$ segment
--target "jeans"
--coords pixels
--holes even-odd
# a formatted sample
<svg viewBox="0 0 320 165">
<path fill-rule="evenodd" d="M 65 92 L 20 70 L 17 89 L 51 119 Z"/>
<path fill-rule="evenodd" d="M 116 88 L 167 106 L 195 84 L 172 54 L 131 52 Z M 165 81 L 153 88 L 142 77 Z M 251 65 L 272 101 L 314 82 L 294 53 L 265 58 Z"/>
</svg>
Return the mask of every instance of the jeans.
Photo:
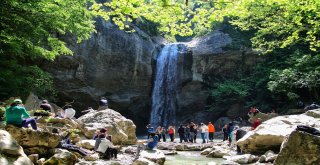
<svg viewBox="0 0 320 165">
<path fill-rule="evenodd" d="M 36 121 L 34 118 L 29 118 L 27 119 L 23 119 L 21 126 L 27 128 L 28 128 L 29 123 L 33 129 L 36 130 L 37 130 L 37 126 Z"/>
<path fill-rule="evenodd" d="M 203 141 L 203 143 L 206 143 L 206 133 L 201 133 L 201 137 Z"/>
</svg>

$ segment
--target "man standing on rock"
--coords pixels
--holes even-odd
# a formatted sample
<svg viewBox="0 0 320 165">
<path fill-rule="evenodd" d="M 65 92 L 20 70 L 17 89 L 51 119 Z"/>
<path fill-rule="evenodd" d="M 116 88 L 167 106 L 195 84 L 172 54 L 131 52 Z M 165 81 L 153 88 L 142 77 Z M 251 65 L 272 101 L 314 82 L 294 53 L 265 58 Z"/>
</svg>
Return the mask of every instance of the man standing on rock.
<svg viewBox="0 0 320 165">
<path fill-rule="evenodd" d="M 214 125 L 210 122 L 208 124 L 209 140 L 212 142 L 213 141 L 215 129 Z"/>
<path fill-rule="evenodd" d="M 237 141 L 243 137 L 244 136 L 246 135 L 244 134 L 248 133 L 244 130 L 240 128 L 239 127 L 236 131 L 236 141 Z M 243 153 L 242 152 L 239 146 L 237 144 L 237 153 L 239 154 Z"/>
<path fill-rule="evenodd" d="M 150 125 L 152 124 L 148 124 L 146 127 L 147 131 L 147 139 L 149 139 L 151 133 L 154 132 L 154 128 Z"/>
</svg>

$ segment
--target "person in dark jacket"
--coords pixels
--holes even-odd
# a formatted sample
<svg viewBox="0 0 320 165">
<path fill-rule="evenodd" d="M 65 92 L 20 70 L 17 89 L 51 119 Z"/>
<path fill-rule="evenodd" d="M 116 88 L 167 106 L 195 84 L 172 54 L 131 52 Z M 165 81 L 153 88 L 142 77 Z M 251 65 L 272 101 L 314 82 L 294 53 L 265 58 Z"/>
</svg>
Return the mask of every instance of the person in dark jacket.
<svg viewBox="0 0 320 165">
<path fill-rule="evenodd" d="M 41 103 L 40 108 L 48 112 L 52 112 L 52 107 L 48 102 L 47 100 L 42 100 L 42 105 Z"/>
<path fill-rule="evenodd" d="M 61 135 L 62 139 L 57 147 L 58 148 L 66 149 L 68 150 L 77 152 L 83 156 L 87 156 L 91 154 L 93 154 L 88 151 L 87 151 L 84 149 L 75 145 L 71 144 L 70 138 L 70 134 L 72 133 L 69 132 L 65 135 L 67 136 L 62 136 Z M 52 131 L 52 133 L 56 133 L 59 134 L 59 132 L 55 127 Z"/>
<path fill-rule="evenodd" d="M 229 144 L 231 144 L 233 137 L 234 124 L 231 122 L 228 124 L 227 130 L 228 134 Z"/>
<path fill-rule="evenodd" d="M 228 129 L 227 131 L 228 126 L 226 123 L 222 129 L 223 135 L 224 133 L 223 141 L 228 140 Z"/>
<path fill-rule="evenodd" d="M 105 97 L 101 97 L 99 101 L 99 104 L 98 111 L 108 109 L 108 101 Z"/>
<path fill-rule="evenodd" d="M 185 141 L 185 129 L 183 125 L 180 125 L 179 130 L 178 128 L 178 132 L 180 139 L 180 143 L 182 143 L 182 141 Z"/>
<path fill-rule="evenodd" d="M 236 137 L 236 141 L 237 141 L 243 137 L 244 137 L 247 132 L 244 130 L 240 128 L 238 130 L 237 128 Z M 237 153 L 242 153 L 242 152 L 239 146 L 237 144 Z"/>
</svg>

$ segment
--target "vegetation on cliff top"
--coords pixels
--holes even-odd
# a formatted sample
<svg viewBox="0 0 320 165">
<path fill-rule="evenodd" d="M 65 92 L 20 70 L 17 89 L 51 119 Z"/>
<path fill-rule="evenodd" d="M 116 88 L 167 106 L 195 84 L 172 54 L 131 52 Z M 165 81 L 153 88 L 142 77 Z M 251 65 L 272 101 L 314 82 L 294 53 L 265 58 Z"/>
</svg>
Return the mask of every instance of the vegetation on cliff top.
<svg viewBox="0 0 320 165">
<path fill-rule="evenodd" d="M 247 0 L 129 0 L 104 1 L 84 0 L 73 1 L 69 0 L 40 0 L 36 1 L 24 0 L 1 0 L 0 5 L 0 26 L 1 30 L 0 37 L 0 98 L 12 95 L 25 96 L 29 91 L 33 91 L 40 95 L 50 95 L 53 91 L 52 78 L 38 67 L 39 59 L 53 60 L 58 55 L 71 55 L 72 51 L 67 46 L 63 38 L 74 36 L 78 42 L 89 38 L 91 33 L 95 32 L 93 17 L 100 16 L 111 21 L 123 30 L 133 32 L 135 27 L 131 26 L 131 22 L 137 19 L 144 19 L 155 24 L 160 34 L 164 36 L 184 36 L 200 34 L 205 34 L 211 31 L 224 20 L 226 24 L 231 24 L 233 29 L 240 29 L 239 34 L 248 31 L 252 36 L 249 45 L 247 40 L 240 40 L 238 44 L 252 47 L 269 56 L 266 63 L 258 65 L 252 74 L 257 76 L 249 76 L 243 73 L 231 79 L 223 80 L 215 84 L 216 88 L 212 91 L 216 106 L 224 104 L 226 93 L 232 93 L 232 100 L 243 100 L 253 105 L 268 100 L 266 104 L 270 105 L 277 101 L 284 102 L 288 100 L 319 100 L 320 76 L 320 58 L 318 53 L 320 46 L 319 36 L 320 32 L 320 2 L 316 0 L 261 0 L 257 1 Z"/>
</svg>

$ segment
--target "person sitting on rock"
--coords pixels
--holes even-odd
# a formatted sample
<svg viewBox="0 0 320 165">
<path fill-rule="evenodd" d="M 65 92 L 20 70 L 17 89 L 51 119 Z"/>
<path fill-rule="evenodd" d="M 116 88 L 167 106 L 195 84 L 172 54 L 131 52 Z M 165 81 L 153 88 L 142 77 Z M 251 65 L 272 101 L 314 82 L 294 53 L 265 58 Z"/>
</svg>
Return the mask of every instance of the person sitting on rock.
<svg viewBox="0 0 320 165">
<path fill-rule="evenodd" d="M 103 137 L 108 137 L 108 129 L 106 128 L 102 128 L 99 132 L 98 138 L 94 139 L 96 140 L 95 143 L 94 151 L 98 151 L 97 150 L 101 142 L 100 134 L 101 135 L 105 136 Z"/>
<path fill-rule="evenodd" d="M 92 139 L 94 140 L 98 139 L 100 134 L 101 134 L 100 130 L 96 130 L 96 131 Z"/>
<path fill-rule="evenodd" d="M 147 141 L 139 142 L 138 145 L 137 149 L 136 156 L 135 160 L 138 159 L 139 155 L 141 150 L 152 150 L 157 146 L 159 137 L 153 132 L 151 134 L 150 132 L 150 137 Z"/>
<path fill-rule="evenodd" d="M 108 101 L 105 97 L 101 97 L 99 101 L 99 106 L 98 110 L 103 110 L 108 109 Z"/>
<path fill-rule="evenodd" d="M 111 141 L 111 136 L 107 136 L 109 137 L 107 139 L 104 134 L 100 134 L 102 135 L 99 135 L 99 137 L 101 140 L 101 141 L 97 150 L 97 152 L 103 153 L 102 154 L 102 158 L 104 158 L 108 159 L 113 158 L 117 159 L 117 155 L 118 151 L 117 150 Z"/>
<path fill-rule="evenodd" d="M 40 109 L 42 109 L 46 111 L 51 112 L 52 111 L 52 107 L 48 102 L 47 100 L 42 100 L 42 104 L 40 105 Z"/>
<path fill-rule="evenodd" d="M 36 121 L 34 118 L 29 118 L 30 116 L 26 109 L 25 109 L 21 99 L 15 99 L 13 103 L 11 104 L 9 108 L 7 108 L 5 113 L 6 119 L 6 124 L 8 125 L 10 124 L 19 127 L 23 127 L 28 128 L 29 123 L 33 129 L 36 130 L 37 130 L 37 126 Z"/>
<path fill-rule="evenodd" d="M 72 107 L 72 105 L 67 105 L 65 108 L 63 113 L 61 113 L 61 116 L 64 118 L 70 119 L 74 119 L 74 117 L 76 113 L 76 112 Z"/>
<path fill-rule="evenodd" d="M 77 152 L 83 156 L 87 156 L 91 154 L 90 152 L 82 148 L 75 145 L 71 144 L 70 137 L 71 133 L 69 132 L 67 132 L 65 136 L 60 135 L 58 129 L 54 128 L 52 131 L 52 133 L 56 133 L 62 137 L 62 140 L 60 141 L 58 146 L 56 147 L 59 148 L 66 149 L 68 150 Z"/>
</svg>

